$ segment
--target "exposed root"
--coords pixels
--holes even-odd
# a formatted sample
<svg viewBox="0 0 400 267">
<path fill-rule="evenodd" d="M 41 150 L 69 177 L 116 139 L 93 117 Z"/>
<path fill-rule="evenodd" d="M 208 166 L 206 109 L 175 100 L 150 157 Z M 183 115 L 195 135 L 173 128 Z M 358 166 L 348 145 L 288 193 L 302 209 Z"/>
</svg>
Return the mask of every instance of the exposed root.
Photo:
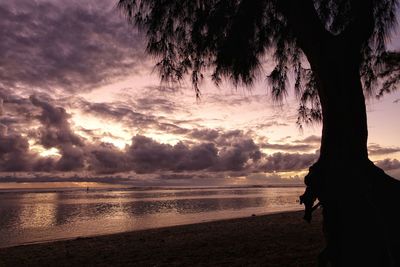
<svg viewBox="0 0 400 267">
<path fill-rule="evenodd" d="M 301 197 L 301 201 L 305 206 L 305 219 L 310 222 L 312 212 L 315 208 L 314 203 L 318 198 L 322 206 L 324 219 L 323 228 L 327 246 L 319 257 L 319 266 L 400 266 L 400 215 L 396 213 L 400 210 L 400 182 L 384 173 L 381 169 L 375 166 L 370 160 L 361 164 L 337 167 L 330 169 L 323 164 L 319 162 L 311 166 L 309 174 L 304 178 L 307 186 L 305 193 Z"/>
</svg>

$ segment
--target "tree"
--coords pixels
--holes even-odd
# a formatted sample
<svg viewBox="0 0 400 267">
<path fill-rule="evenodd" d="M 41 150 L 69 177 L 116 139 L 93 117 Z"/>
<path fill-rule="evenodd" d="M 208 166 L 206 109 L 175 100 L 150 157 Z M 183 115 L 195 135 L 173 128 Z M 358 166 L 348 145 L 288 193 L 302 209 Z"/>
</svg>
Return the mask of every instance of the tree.
<svg viewBox="0 0 400 267">
<path fill-rule="evenodd" d="M 383 266 L 400 265 L 400 237 L 394 208 L 400 208 L 400 183 L 386 174 L 368 159 L 367 140 L 367 120 L 364 94 L 368 96 L 394 90 L 399 79 L 399 56 L 395 53 L 386 53 L 385 42 L 396 22 L 395 13 L 398 0 L 191 0 L 119 0 L 119 6 L 126 14 L 129 20 L 145 32 L 147 39 L 147 52 L 159 59 L 157 65 L 162 81 L 179 81 L 189 74 L 197 96 L 201 95 L 199 85 L 206 70 L 212 70 L 212 78 L 217 85 L 224 78 L 228 78 L 235 84 L 251 85 L 259 72 L 262 61 L 272 61 L 277 65 L 267 77 L 274 100 L 280 101 L 287 95 L 289 75 L 294 77 L 294 90 L 299 100 L 299 124 L 321 119 L 323 126 L 319 160 L 310 168 L 305 180 L 307 187 L 302 199 L 306 207 L 306 219 L 310 220 L 313 203 L 317 198 L 323 207 L 324 227 L 327 246 L 320 256 L 321 267 L 329 263 L 335 266 Z"/>
</svg>

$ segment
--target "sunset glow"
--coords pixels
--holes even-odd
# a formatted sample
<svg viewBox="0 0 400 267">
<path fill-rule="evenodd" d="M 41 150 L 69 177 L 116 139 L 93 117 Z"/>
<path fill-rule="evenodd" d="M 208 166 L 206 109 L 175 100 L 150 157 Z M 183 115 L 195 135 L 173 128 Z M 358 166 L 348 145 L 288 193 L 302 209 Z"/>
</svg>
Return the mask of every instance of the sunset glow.
<svg viewBox="0 0 400 267">
<path fill-rule="evenodd" d="M 146 56 L 143 37 L 128 24 L 112 2 L 106 1 L 24 1 L 3 1 L 0 6 L 4 14 L 0 19 L 0 28 L 18 16 L 24 18 L 14 24 L 1 46 L 0 112 L 0 138 L 8 147 L 0 151 L 1 170 L 4 175 L 12 173 L 16 183 L 20 177 L 28 177 L 31 182 L 45 173 L 68 177 L 84 172 L 87 178 L 118 175 L 134 183 L 144 184 L 156 181 L 161 184 L 170 182 L 162 173 L 169 172 L 186 184 L 188 175 L 195 173 L 206 182 L 213 178 L 217 184 L 271 183 L 292 181 L 299 184 L 310 165 L 317 159 L 322 125 L 305 125 L 301 131 L 296 124 L 298 102 L 291 93 L 280 106 L 272 101 L 262 74 L 252 88 L 236 88 L 227 81 L 217 88 L 208 76 L 201 86 L 202 96 L 197 100 L 190 83 L 166 85 L 160 83 L 160 77 L 153 70 L 154 60 Z M 396 92 L 378 100 L 368 100 L 370 158 L 396 178 L 400 178 L 400 124 L 398 118 L 400 110 L 400 93 Z M 390 46 L 393 50 L 400 48 L 400 37 L 393 34 Z M 45 16 L 40 12 L 44 8 L 49 9 Z M 260 180 L 253 177 L 259 174 L 265 178 Z M 265 65 L 264 70 L 272 69 Z"/>
</svg>

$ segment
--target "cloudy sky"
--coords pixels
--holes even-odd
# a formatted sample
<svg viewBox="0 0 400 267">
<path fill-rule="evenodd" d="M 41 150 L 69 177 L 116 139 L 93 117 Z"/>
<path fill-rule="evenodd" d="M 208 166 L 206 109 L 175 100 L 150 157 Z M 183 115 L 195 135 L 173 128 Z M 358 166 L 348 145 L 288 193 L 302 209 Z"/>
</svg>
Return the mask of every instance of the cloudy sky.
<svg viewBox="0 0 400 267">
<path fill-rule="evenodd" d="M 107 0 L 64 1 L 58 0 L 5 0 L 0 3 L 0 182 L 25 181 L 49 181 L 89 179 L 93 181 L 126 182 L 137 184 L 262 184 L 286 182 L 299 183 L 308 167 L 318 158 L 321 126 L 317 124 L 299 129 L 296 124 L 297 100 L 290 96 L 281 105 L 273 104 L 263 76 L 251 89 L 235 88 L 227 82 L 216 88 L 207 78 L 201 86 L 202 96 L 198 101 L 189 82 L 171 85 L 160 84 L 160 78 L 153 72 L 154 60 L 144 54 L 144 37 L 132 28 L 115 6 L 115 1 Z M 368 99 L 369 136 L 370 158 L 393 176 L 400 178 L 400 119 L 400 93 L 396 92 L 379 100 Z M 390 45 L 391 50 L 400 50 L 400 37 L 394 33 Z M 272 66 L 264 66 L 265 75 Z"/>
</svg>

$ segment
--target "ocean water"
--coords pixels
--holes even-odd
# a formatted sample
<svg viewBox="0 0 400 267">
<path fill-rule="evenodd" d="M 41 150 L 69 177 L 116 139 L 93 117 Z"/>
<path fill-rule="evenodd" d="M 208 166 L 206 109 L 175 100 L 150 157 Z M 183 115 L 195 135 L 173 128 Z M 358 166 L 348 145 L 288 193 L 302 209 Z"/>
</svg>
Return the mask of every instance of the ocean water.
<svg viewBox="0 0 400 267">
<path fill-rule="evenodd" d="M 33 243 L 138 230 L 202 222 L 223 219 L 297 210 L 301 209 L 297 198 L 305 190 L 301 187 L 281 187 L 249 188 L 164 188 L 142 189 L 135 188 L 129 189 L 105 189 L 99 188 L 87 190 L 83 188 L 48 190 L 0 190 L 0 247 L 5 247 Z"/>
</svg>

